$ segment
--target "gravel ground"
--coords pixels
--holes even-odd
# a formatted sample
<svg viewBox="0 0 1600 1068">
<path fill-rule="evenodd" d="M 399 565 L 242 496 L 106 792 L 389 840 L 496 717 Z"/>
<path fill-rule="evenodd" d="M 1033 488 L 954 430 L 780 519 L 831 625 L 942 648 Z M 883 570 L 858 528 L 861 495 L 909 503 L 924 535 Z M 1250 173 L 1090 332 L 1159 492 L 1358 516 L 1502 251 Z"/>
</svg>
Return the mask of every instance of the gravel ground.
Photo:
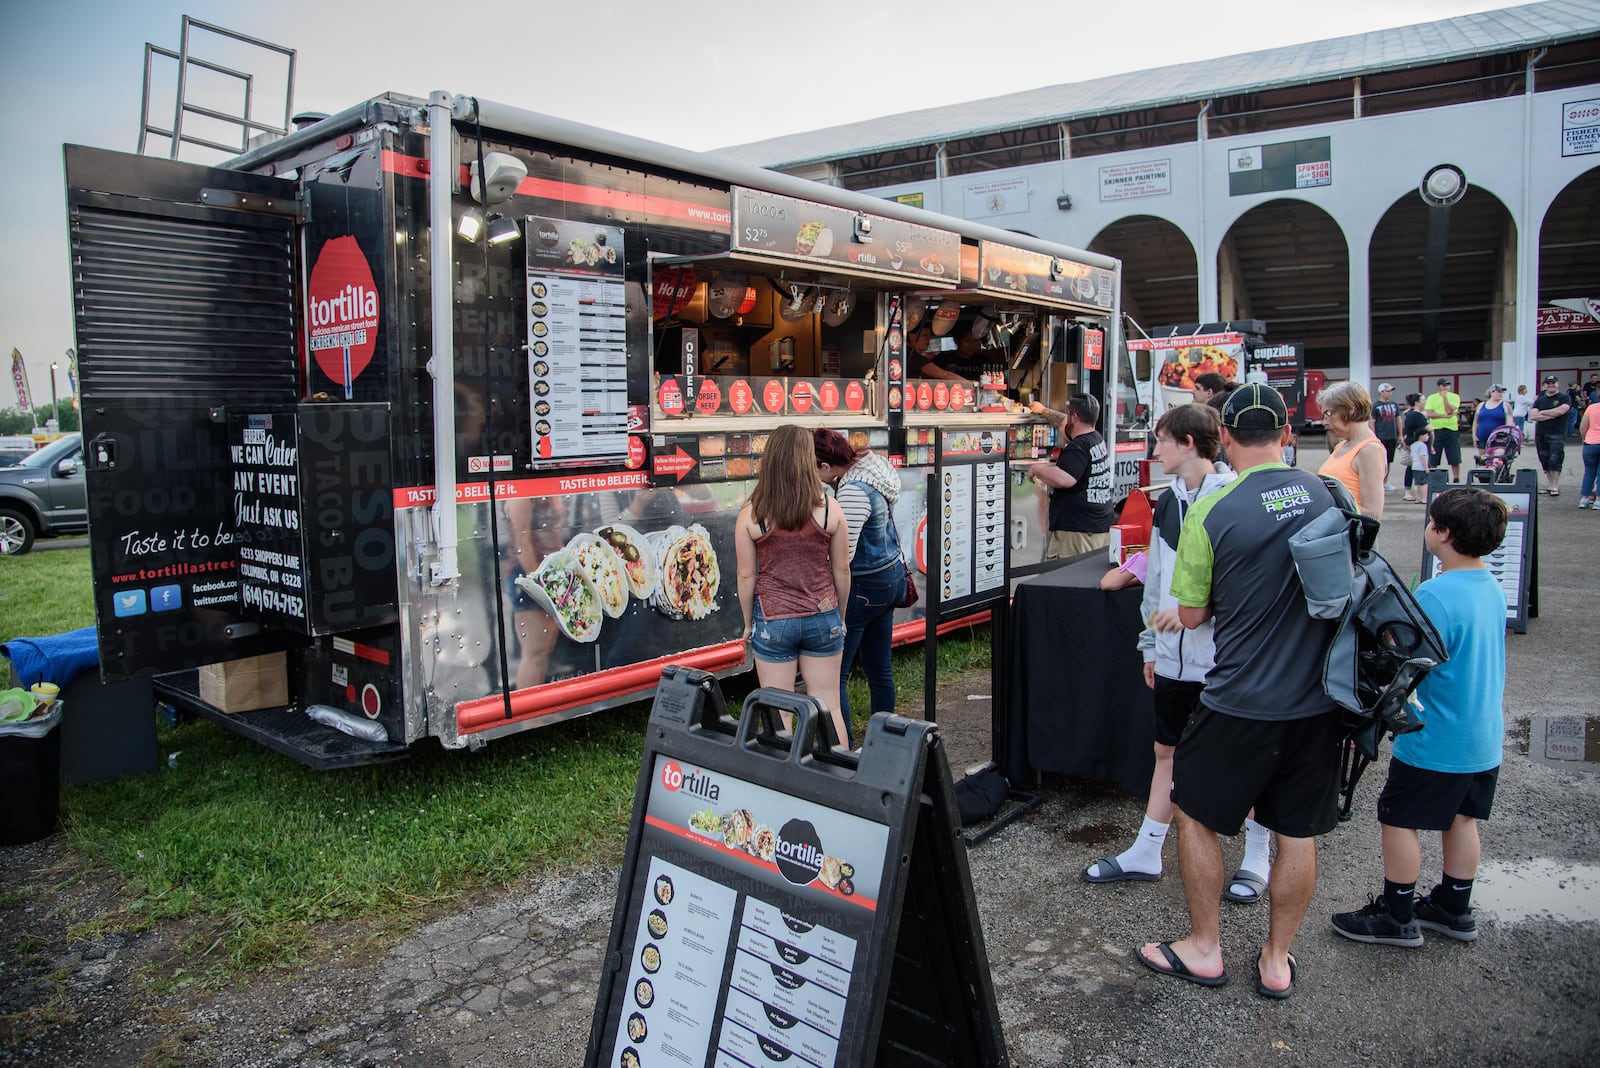
<svg viewBox="0 0 1600 1068">
<path fill-rule="evenodd" d="M 1484 825 L 1484 865 L 1476 897 L 1482 936 L 1470 945 L 1432 936 L 1422 950 L 1352 945 L 1330 932 L 1327 915 L 1361 905 L 1379 886 L 1378 834 L 1371 815 L 1384 767 L 1371 769 L 1358 791 L 1355 820 L 1320 840 L 1318 888 L 1296 946 L 1300 977 L 1291 1000 L 1271 1003 L 1253 994 L 1252 962 L 1266 931 L 1267 907 L 1224 904 L 1224 951 L 1232 983 L 1206 990 L 1153 975 L 1131 959 L 1137 942 L 1182 936 L 1188 918 L 1170 847 L 1169 874 L 1158 883 L 1091 887 L 1076 878 L 1082 865 L 1121 846 L 1139 821 L 1141 802 L 1097 784 L 1047 778 L 1039 808 L 969 854 L 1007 1044 L 1015 1065 L 1226 1065 L 1593 1064 L 1600 1024 L 1600 765 L 1547 766 L 1524 755 L 1530 719 L 1555 714 L 1595 715 L 1593 595 L 1600 515 L 1575 509 L 1577 472 L 1568 470 L 1569 488 L 1541 513 L 1541 613 L 1525 635 L 1509 634 L 1508 733 L 1494 819 Z M 381 946 L 357 928 L 322 931 L 326 957 L 304 971 L 270 971 L 223 990 L 188 982 L 208 941 L 204 928 L 173 924 L 139 934 L 119 933 L 113 917 L 126 900 L 115 879 L 84 866 L 57 837 L 0 851 L 0 1065 L 573 1065 L 582 1059 L 618 873 L 606 867 L 544 879 L 473 902 Z M 986 676 L 947 681 L 939 693 L 939 716 L 957 770 L 981 757 L 987 730 Z M 1421 508 L 1395 502 L 1380 545 L 1404 575 L 1420 557 Z M 1424 880 L 1437 876 L 1438 844 L 1424 840 Z M 1242 844 L 1224 844 L 1231 864 Z"/>
</svg>

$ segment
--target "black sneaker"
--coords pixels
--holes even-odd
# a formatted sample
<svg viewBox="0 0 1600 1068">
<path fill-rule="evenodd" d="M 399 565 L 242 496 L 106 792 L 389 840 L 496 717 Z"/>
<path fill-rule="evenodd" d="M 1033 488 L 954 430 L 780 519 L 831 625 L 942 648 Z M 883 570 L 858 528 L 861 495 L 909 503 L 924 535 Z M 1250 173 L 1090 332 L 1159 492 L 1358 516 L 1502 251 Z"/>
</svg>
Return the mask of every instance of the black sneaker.
<svg viewBox="0 0 1600 1068">
<path fill-rule="evenodd" d="M 1415 908 L 1415 918 L 1419 926 L 1437 932 L 1455 940 L 1469 942 L 1477 939 L 1478 933 L 1475 916 L 1470 906 L 1465 913 L 1458 915 L 1450 913 L 1434 902 L 1430 896 L 1417 900 Z"/>
<path fill-rule="evenodd" d="M 1369 901 L 1368 905 L 1357 911 L 1337 914 L 1331 917 L 1332 926 L 1338 934 L 1355 941 L 1415 948 L 1424 944 L 1420 926 L 1416 919 L 1402 925 L 1392 917 L 1383 897 L 1379 895 Z"/>
</svg>

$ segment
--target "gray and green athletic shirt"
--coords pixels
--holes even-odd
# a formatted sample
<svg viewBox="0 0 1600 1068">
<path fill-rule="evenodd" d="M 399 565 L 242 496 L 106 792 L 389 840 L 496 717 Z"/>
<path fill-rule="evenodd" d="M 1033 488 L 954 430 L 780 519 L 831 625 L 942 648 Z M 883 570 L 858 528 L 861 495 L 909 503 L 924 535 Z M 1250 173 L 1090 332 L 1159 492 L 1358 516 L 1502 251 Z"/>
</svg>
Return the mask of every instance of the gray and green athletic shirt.
<svg viewBox="0 0 1600 1068">
<path fill-rule="evenodd" d="M 1337 621 L 1312 619 L 1289 549 L 1289 537 L 1335 503 L 1318 476 L 1274 462 L 1246 470 L 1234 482 L 1194 503 L 1185 519 L 1175 560 L 1172 590 L 1181 607 L 1213 607 L 1216 663 L 1207 676 L 1201 702 L 1215 711 L 1247 719 L 1290 720 L 1313 717 L 1336 707 L 1321 686 L 1322 661 Z"/>
</svg>

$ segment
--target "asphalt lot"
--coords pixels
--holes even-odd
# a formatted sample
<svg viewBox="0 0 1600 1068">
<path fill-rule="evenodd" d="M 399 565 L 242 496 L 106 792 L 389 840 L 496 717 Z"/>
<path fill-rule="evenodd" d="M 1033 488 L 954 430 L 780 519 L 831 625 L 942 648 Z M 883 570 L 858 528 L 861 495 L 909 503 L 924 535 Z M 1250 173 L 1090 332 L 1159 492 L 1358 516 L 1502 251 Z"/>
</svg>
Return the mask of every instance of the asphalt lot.
<svg viewBox="0 0 1600 1068">
<path fill-rule="evenodd" d="M 1538 498 L 1539 614 L 1523 635 L 1508 633 L 1507 735 L 1494 818 L 1483 825 L 1484 859 L 1475 896 L 1482 937 L 1469 945 L 1430 935 L 1421 950 L 1352 944 L 1331 933 L 1326 917 L 1361 905 L 1381 887 L 1374 804 L 1385 765 L 1371 769 L 1358 790 L 1354 820 L 1320 840 L 1318 888 L 1295 947 L 1300 973 L 1293 998 L 1269 1002 L 1253 993 L 1252 961 L 1266 931 L 1266 906 L 1223 904 L 1224 955 L 1232 981 L 1222 989 L 1204 989 L 1151 974 L 1132 959 L 1135 944 L 1184 934 L 1186 911 L 1172 842 L 1160 882 L 1090 887 L 1077 873 L 1095 857 L 1120 850 L 1139 821 L 1142 802 L 1100 784 L 1046 778 L 1041 807 L 969 854 L 993 984 L 1014 1065 L 1564 1065 L 1593 1064 L 1600 1031 L 1600 769 L 1600 708 L 1595 699 L 1595 575 L 1600 563 L 1600 513 L 1577 509 L 1577 450 L 1571 447 L 1561 498 Z M 69 1024 L 17 1043 L 0 1030 L 0 1063 L 306 1065 L 569 1065 L 581 1063 L 618 872 L 599 869 L 540 881 L 441 919 L 394 945 L 379 961 L 336 958 L 312 973 L 268 977 L 220 992 L 140 994 L 139 968 L 162 953 L 159 934 L 61 937 L 36 983 L 64 991 L 76 1010 Z M 1393 494 L 1379 547 L 1406 577 L 1421 563 L 1422 507 L 1400 503 Z M 949 680 L 940 691 L 940 710 L 980 707 L 989 681 L 980 676 Z M 0 891 L 50 858 L 36 846 L 0 851 Z M 14 922 L 48 930 L 66 920 L 43 908 Z M 1424 837 L 1424 889 L 1438 873 L 1439 848 Z M 1585 743 L 1588 761 L 1544 758 Z M 27 990 L 12 990 L 0 1007 L 12 1012 Z M 1243 842 L 1224 843 L 1226 863 L 1236 863 Z M 1306 449 L 1300 466 L 1316 467 L 1320 450 Z"/>
</svg>

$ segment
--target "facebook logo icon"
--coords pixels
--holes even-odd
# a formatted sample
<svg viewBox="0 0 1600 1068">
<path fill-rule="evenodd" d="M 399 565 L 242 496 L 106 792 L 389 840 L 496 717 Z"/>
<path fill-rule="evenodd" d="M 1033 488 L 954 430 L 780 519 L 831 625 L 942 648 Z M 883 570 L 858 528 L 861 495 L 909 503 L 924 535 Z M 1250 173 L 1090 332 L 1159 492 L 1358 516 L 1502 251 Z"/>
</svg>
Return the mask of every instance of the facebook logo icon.
<svg viewBox="0 0 1600 1068">
<path fill-rule="evenodd" d="M 155 612 L 161 612 L 175 610 L 183 605 L 181 587 L 176 584 L 153 587 L 149 592 L 150 611 Z"/>
</svg>

